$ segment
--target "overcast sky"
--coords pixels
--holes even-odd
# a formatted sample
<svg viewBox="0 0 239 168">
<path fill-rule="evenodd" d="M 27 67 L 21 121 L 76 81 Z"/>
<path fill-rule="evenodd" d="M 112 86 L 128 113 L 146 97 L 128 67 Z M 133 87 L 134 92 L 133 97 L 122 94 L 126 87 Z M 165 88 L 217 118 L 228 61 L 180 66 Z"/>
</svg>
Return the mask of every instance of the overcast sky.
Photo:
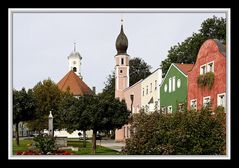
<svg viewBox="0 0 239 168">
<path fill-rule="evenodd" d="M 68 62 L 67 57 L 73 50 L 73 43 L 77 42 L 76 49 L 82 55 L 82 63 L 81 72 L 85 83 L 91 88 L 95 85 L 97 93 L 101 92 L 107 77 L 114 69 L 114 57 L 116 53 L 115 41 L 120 31 L 120 21 L 122 13 L 13 13 L 13 87 L 18 90 L 24 87 L 28 89 L 33 87 L 40 81 L 50 78 L 56 83 L 59 82 L 68 71 Z M 173 46 L 191 36 L 193 32 L 197 33 L 200 28 L 201 23 L 208 18 L 215 16 L 225 18 L 225 13 L 123 13 L 124 22 L 124 31 L 128 39 L 129 44 L 127 52 L 131 57 L 139 57 L 152 66 L 151 72 L 160 66 L 161 62 L 166 58 L 168 50 Z"/>
</svg>

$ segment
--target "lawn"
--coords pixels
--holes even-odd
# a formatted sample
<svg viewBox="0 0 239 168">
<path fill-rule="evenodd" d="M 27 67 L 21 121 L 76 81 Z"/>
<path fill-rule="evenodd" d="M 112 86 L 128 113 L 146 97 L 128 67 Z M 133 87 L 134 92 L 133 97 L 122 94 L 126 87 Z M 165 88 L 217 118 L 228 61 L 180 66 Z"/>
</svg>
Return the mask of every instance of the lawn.
<svg viewBox="0 0 239 168">
<path fill-rule="evenodd" d="M 68 146 L 79 147 L 79 150 L 77 151 L 73 151 L 71 152 L 75 155 L 91 155 L 92 153 L 92 143 L 91 143 L 87 141 L 86 146 L 86 148 L 83 148 L 83 141 L 71 141 L 71 140 L 67 142 Z M 16 151 L 24 151 L 28 150 L 28 146 L 30 146 L 33 142 L 33 140 L 31 139 L 23 139 L 25 140 L 20 140 L 20 146 L 17 146 L 16 144 L 16 140 L 13 140 L 13 154 L 16 154 Z M 119 152 L 102 146 L 97 145 L 96 151 L 96 155 L 118 155 L 121 153 Z"/>
<path fill-rule="evenodd" d="M 31 139 L 23 139 L 25 140 L 20 140 L 20 146 L 17 146 L 16 144 L 16 140 L 13 140 L 13 154 L 16 154 L 16 151 L 24 151 L 28 150 L 28 146 L 30 146 L 33 142 L 33 140 Z"/>
</svg>

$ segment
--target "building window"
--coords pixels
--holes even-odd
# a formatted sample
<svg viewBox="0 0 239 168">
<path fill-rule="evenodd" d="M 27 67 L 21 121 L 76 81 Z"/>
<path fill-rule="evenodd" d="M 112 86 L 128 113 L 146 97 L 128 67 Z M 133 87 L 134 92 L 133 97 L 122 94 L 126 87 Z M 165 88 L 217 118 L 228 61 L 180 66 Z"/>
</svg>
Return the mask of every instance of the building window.
<svg viewBox="0 0 239 168">
<path fill-rule="evenodd" d="M 166 113 L 166 107 L 161 107 L 161 109 L 162 113 Z"/>
<path fill-rule="evenodd" d="M 150 83 L 150 94 L 152 91 L 152 83 Z"/>
<path fill-rule="evenodd" d="M 214 62 L 211 62 L 207 64 L 207 71 L 210 72 L 214 72 Z"/>
<path fill-rule="evenodd" d="M 124 65 L 124 58 L 121 58 L 121 65 Z"/>
<path fill-rule="evenodd" d="M 148 84 L 146 87 L 146 96 L 148 93 Z"/>
<path fill-rule="evenodd" d="M 143 89 L 143 93 L 142 93 L 144 97 L 144 87 Z"/>
<path fill-rule="evenodd" d="M 120 74 L 121 73 L 124 71 L 120 70 Z"/>
<path fill-rule="evenodd" d="M 168 113 L 172 113 L 172 106 L 168 106 L 167 109 L 167 111 Z"/>
<path fill-rule="evenodd" d="M 208 107 L 210 105 L 211 97 L 209 96 L 205 97 L 203 97 L 203 105 L 204 107 Z"/>
<path fill-rule="evenodd" d="M 190 109 L 193 110 L 197 110 L 197 100 L 195 99 L 193 100 L 191 100 L 190 103 Z"/>
<path fill-rule="evenodd" d="M 167 84 L 165 84 L 164 87 L 164 91 L 167 92 Z"/>
<path fill-rule="evenodd" d="M 173 79 L 169 78 L 169 94 L 171 91 L 171 86 L 172 80 Z"/>
<path fill-rule="evenodd" d="M 157 90 L 157 80 L 155 80 L 155 90 Z"/>
<path fill-rule="evenodd" d="M 221 106 L 225 108 L 226 106 L 226 94 L 224 93 L 220 93 L 222 94 L 218 94 L 217 97 L 217 106 Z"/>
<path fill-rule="evenodd" d="M 179 112 L 183 112 L 184 108 L 184 103 L 179 103 L 178 106 L 178 110 Z"/>
<path fill-rule="evenodd" d="M 76 72 L 77 70 L 77 68 L 75 67 L 73 67 L 73 71 Z"/>
<path fill-rule="evenodd" d="M 181 84 L 181 80 L 179 79 L 177 79 L 177 88 L 180 88 Z"/>
<path fill-rule="evenodd" d="M 172 86 L 172 91 L 175 91 L 175 76 L 173 77 Z"/>
<path fill-rule="evenodd" d="M 200 67 L 200 75 L 202 75 L 206 73 L 206 64 L 205 64 L 201 66 Z"/>
<path fill-rule="evenodd" d="M 124 138 L 126 138 L 126 127 L 124 127 Z"/>
</svg>

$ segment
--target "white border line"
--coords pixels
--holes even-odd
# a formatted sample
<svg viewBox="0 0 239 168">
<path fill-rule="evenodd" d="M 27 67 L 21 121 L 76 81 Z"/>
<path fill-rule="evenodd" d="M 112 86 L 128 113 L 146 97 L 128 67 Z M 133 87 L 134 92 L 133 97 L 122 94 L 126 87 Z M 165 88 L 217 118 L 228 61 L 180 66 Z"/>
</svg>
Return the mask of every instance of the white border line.
<svg viewBox="0 0 239 168">
<path fill-rule="evenodd" d="M 17 160 L 43 160 L 41 159 L 54 160 L 64 159 L 71 160 L 87 160 L 92 159 L 99 160 L 103 159 L 118 160 L 153 160 L 166 159 L 170 160 L 192 159 L 200 160 L 202 159 L 209 160 L 213 159 L 218 160 L 226 160 L 231 158 L 231 152 L 230 154 L 231 145 L 230 138 L 231 132 L 230 125 L 231 127 L 230 116 L 231 118 L 230 93 L 231 88 L 230 85 L 230 81 L 231 77 L 230 70 L 231 63 L 230 62 L 231 51 L 230 46 L 231 46 L 230 37 L 230 31 L 231 25 L 230 21 L 231 17 L 231 12 L 230 8 L 223 8 L 219 9 L 215 8 L 205 9 L 189 9 L 183 8 L 177 9 L 167 8 L 161 9 L 157 8 L 147 9 L 142 9 L 140 8 L 136 9 L 128 8 L 130 9 L 121 8 L 111 9 L 103 8 L 99 9 L 85 8 L 62 9 L 62 8 L 57 9 L 53 8 L 44 9 L 42 8 L 29 9 L 25 8 L 8 8 L 8 26 L 10 30 L 8 33 L 8 74 L 9 78 L 8 93 L 9 91 L 8 100 L 9 104 L 8 105 L 8 140 L 11 140 L 8 144 L 8 159 Z M 13 17 L 13 13 L 124 13 L 122 12 L 129 13 L 226 13 L 227 29 L 227 50 L 226 48 L 227 55 L 227 69 L 226 67 L 227 73 L 227 114 L 226 127 L 227 131 L 226 135 L 226 147 L 227 155 L 202 155 L 204 156 L 196 155 L 172 155 L 168 156 L 162 155 L 157 156 L 153 155 L 129 155 L 125 156 L 119 155 L 108 155 L 102 156 L 98 155 L 94 156 L 90 155 L 84 156 L 79 155 L 77 156 L 26 156 L 12 155 L 12 120 L 12 79 L 12 49 Z"/>
</svg>

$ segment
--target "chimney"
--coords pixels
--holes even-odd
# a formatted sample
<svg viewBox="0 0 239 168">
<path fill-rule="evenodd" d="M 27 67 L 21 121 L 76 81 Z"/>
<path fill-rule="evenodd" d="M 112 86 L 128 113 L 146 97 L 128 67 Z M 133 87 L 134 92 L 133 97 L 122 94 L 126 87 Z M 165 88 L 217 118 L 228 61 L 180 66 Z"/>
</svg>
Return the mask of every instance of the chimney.
<svg viewBox="0 0 239 168">
<path fill-rule="evenodd" d="M 92 88 L 93 93 L 96 94 L 96 87 L 94 85 Z"/>
</svg>

